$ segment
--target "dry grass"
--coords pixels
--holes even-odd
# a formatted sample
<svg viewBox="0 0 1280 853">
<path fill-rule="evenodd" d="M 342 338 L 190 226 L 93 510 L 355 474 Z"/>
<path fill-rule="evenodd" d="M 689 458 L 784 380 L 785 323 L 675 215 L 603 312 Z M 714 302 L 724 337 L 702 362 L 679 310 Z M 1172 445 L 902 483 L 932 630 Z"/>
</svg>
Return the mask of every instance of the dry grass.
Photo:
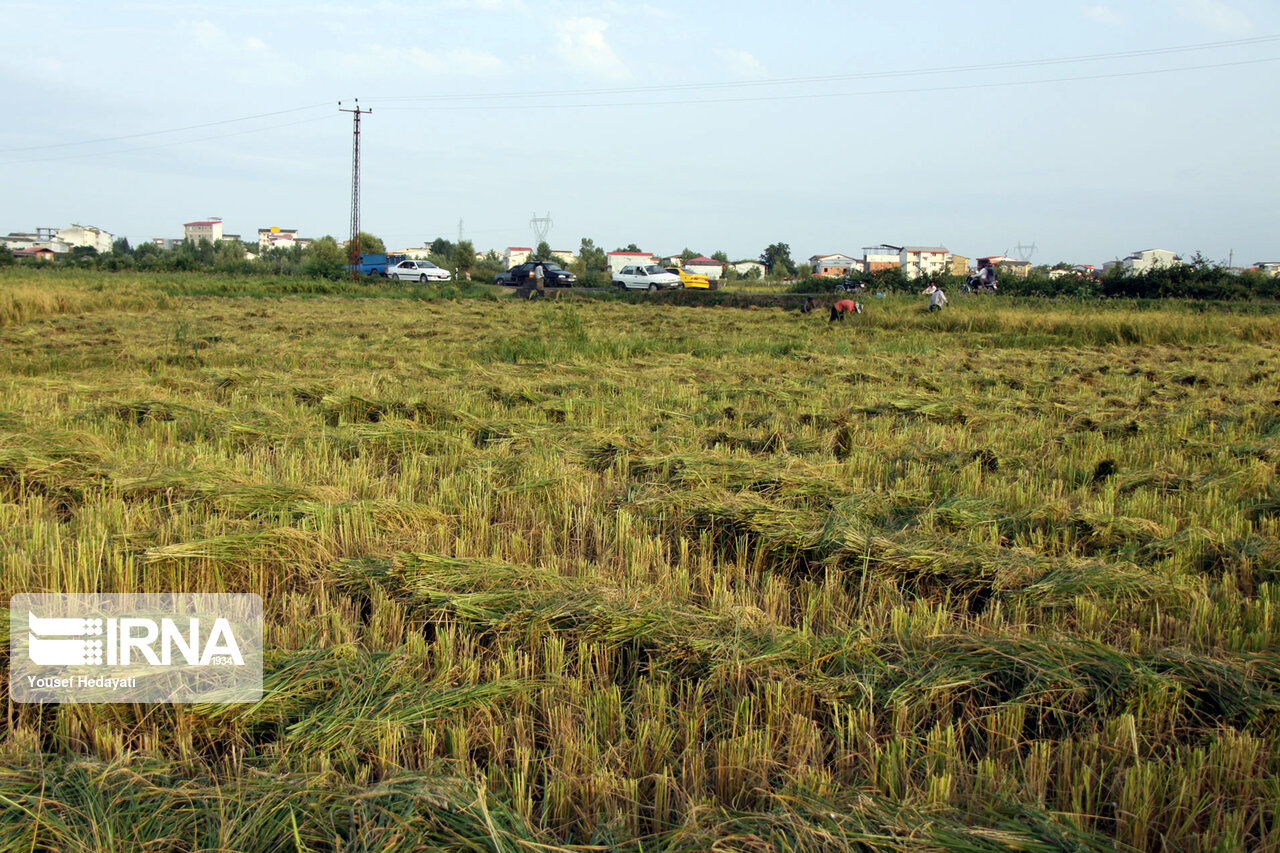
<svg viewBox="0 0 1280 853">
<path fill-rule="evenodd" d="M 539 849 L 1253 850 L 1280 847 L 1278 598 L 1279 318 L 1085 307 L 1026 310 L 998 301 L 964 303 L 933 318 L 908 301 L 875 302 L 859 324 L 833 324 L 772 310 L 663 309 L 647 304 L 151 297 L 144 286 L 126 303 L 73 282 L 51 303 L 21 282 L 0 328 L 0 583 L 3 592 L 173 590 L 259 592 L 267 602 L 266 693 L 250 706 L 9 706 L 0 753 L 0 849 L 326 850 Z"/>
</svg>

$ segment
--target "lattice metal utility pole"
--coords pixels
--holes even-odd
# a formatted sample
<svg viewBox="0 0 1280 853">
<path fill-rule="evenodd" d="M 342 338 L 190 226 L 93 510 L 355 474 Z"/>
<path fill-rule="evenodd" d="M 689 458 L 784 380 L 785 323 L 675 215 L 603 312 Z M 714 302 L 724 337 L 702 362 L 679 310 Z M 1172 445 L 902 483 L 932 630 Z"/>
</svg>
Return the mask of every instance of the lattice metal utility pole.
<svg viewBox="0 0 1280 853">
<path fill-rule="evenodd" d="M 360 251 L 358 238 L 360 229 L 360 121 L 361 115 L 371 113 L 372 109 L 364 110 L 360 108 L 357 97 L 354 109 L 342 108 L 339 101 L 340 111 L 353 113 L 353 153 L 351 211 L 351 236 L 348 248 L 348 257 L 353 280 L 358 280 L 360 276 L 360 268 L 358 262 Z"/>
</svg>

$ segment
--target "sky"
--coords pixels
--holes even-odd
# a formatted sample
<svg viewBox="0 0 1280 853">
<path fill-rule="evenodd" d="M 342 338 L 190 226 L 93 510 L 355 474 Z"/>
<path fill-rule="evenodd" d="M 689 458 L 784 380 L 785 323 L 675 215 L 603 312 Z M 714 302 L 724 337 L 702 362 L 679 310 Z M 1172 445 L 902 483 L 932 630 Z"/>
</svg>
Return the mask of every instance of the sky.
<svg viewBox="0 0 1280 853">
<path fill-rule="evenodd" d="M 361 122 L 361 225 L 395 250 L 461 234 L 481 250 L 534 245 L 531 218 L 549 216 L 552 248 L 576 250 L 584 237 L 609 251 L 632 243 L 658 254 L 725 251 L 736 261 L 783 241 L 796 259 L 876 245 L 940 245 L 965 256 L 1030 253 L 1034 263 L 1100 263 L 1155 247 L 1238 265 L 1280 260 L 1280 171 L 1276 167 L 1280 120 L 1280 4 L 1272 0 L 1112 0 L 1106 3 L 924 0 L 819 2 L 441 0 L 359 3 L 32 2 L 9 0 L 0 40 L 0 81 L 11 103 L 0 125 L 0 233 L 82 223 L 137 241 L 182 235 L 182 223 L 214 216 L 251 241 L 261 227 L 297 228 L 303 236 L 349 235 L 353 122 L 338 106 L 373 109 Z"/>
</svg>

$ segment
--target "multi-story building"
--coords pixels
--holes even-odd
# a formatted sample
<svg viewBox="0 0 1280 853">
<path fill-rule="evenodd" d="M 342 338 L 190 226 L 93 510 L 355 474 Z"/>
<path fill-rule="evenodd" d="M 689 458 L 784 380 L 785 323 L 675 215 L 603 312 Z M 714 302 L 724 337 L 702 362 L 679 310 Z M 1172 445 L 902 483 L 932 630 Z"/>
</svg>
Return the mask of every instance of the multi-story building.
<svg viewBox="0 0 1280 853">
<path fill-rule="evenodd" d="M 184 239 L 196 243 L 203 239 L 215 244 L 224 239 L 222 218 L 214 217 L 208 219 L 184 223 Z"/>
<path fill-rule="evenodd" d="M 507 247 L 504 253 L 503 258 L 505 263 L 508 268 L 521 264 L 527 261 L 533 253 L 533 249 L 529 247 Z"/>
<path fill-rule="evenodd" d="M 94 226 L 82 226 L 74 223 L 70 227 L 59 229 L 56 234 L 57 239 L 73 248 L 82 246 L 92 248 L 101 255 L 112 251 L 114 238 L 112 234 Z"/>
<path fill-rule="evenodd" d="M 863 247 L 862 272 L 872 273 L 885 269 L 901 267 L 901 248 L 887 245 L 881 245 L 870 247 Z"/>
<path fill-rule="evenodd" d="M 946 248 L 940 247 L 908 246 L 901 249 L 899 255 L 899 263 L 908 278 L 912 279 L 925 275 L 941 274 L 948 271 L 950 262 L 951 254 Z"/>
<path fill-rule="evenodd" d="M 259 252 L 275 248 L 291 248 L 295 246 L 305 247 L 310 244 L 310 240 L 306 238 L 298 238 L 296 229 L 284 229 L 273 226 L 269 228 L 259 228 L 257 234 Z M 227 235 L 228 238 L 236 235 Z"/>
<path fill-rule="evenodd" d="M 1168 267 L 1182 263 L 1181 258 L 1171 251 L 1160 249 L 1149 249 L 1136 252 L 1123 259 L 1121 263 L 1125 270 L 1135 273 L 1141 273 L 1159 267 Z"/>
<path fill-rule="evenodd" d="M 969 266 L 970 258 L 963 256 L 952 254 L 950 257 L 949 269 L 948 271 L 950 275 L 960 277 L 966 277 L 969 273 Z"/>
</svg>

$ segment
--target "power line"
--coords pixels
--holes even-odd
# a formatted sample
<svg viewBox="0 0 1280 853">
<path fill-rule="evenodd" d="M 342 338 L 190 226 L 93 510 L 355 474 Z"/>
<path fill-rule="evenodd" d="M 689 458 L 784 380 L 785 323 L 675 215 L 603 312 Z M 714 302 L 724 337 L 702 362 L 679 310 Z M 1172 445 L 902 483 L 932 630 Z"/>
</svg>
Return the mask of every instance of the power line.
<svg viewBox="0 0 1280 853">
<path fill-rule="evenodd" d="M 181 127 L 79 141 L 0 149 L 0 153 L 12 153 L 93 144 L 174 133 L 276 116 L 313 109 L 323 106 L 329 106 L 327 102 L 323 104 L 316 104 L 242 117 L 222 120 Z"/>
<path fill-rule="evenodd" d="M 920 94 L 1099 80 L 1146 76 L 1179 72 L 1245 66 L 1280 61 L 1280 57 L 1269 57 L 1253 60 L 1101 74 L 1038 79 L 891 89 L 817 93 L 800 93 L 729 98 L 717 98 L 542 104 L 509 104 L 499 107 L 504 110 L 582 109 L 645 106 L 695 105 L 768 102 L 890 95 Z M 384 109 L 399 111 L 471 111 L 493 109 L 493 106 L 466 106 L 410 107 L 385 106 Z"/>
<path fill-rule="evenodd" d="M 946 66 L 890 71 L 881 71 L 744 81 L 691 83 L 654 86 L 620 87 L 585 89 L 532 91 L 462 95 L 386 96 L 366 99 L 378 102 L 423 102 L 472 101 L 519 98 L 640 94 L 674 91 L 688 91 L 822 83 L 1014 69 L 1164 55 L 1195 51 L 1259 45 L 1280 41 L 1280 34 L 1242 39 L 1138 50 L 971 65 Z"/>
<path fill-rule="evenodd" d="M 314 118 L 229 133 L 184 140 L 180 140 L 153 145 L 103 151 L 97 151 L 52 157 L 5 161 L 1 165 L 54 162 L 131 153 L 228 138 L 329 120 L 329 115 Z"/>
</svg>

